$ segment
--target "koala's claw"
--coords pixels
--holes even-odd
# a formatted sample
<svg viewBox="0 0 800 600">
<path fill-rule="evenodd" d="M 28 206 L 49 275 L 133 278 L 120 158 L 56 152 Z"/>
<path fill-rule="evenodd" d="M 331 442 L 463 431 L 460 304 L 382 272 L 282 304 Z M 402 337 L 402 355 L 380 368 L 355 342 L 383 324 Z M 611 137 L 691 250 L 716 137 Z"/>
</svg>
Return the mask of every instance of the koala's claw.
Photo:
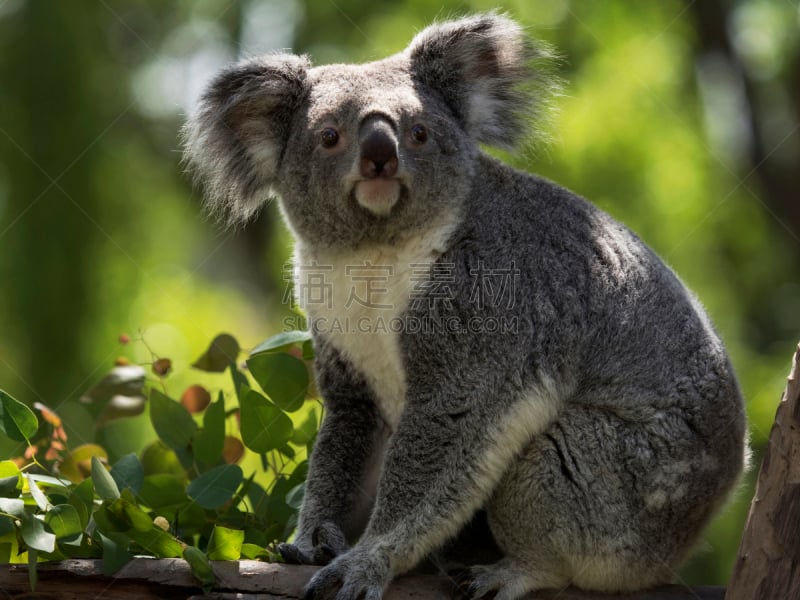
<svg viewBox="0 0 800 600">
<path fill-rule="evenodd" d="M 280 543 L 276 548 L 286 563 L 293 564 L 313 564 L 309 557 L 303 552 L 296 545 L 287 543 Z"/>
<path fill-rule="evenodd" d="M 304 600 L 380 600 L 390 578 L 388 557 L 378 550 L 358 546 L 346 554 L 338 557 L 330 564 L 317 572 L 305 588 Z"/>
<path fill-rule="evenodd" d="M 327 565 L 335 558 L 349 550 L 344 534 L 338 526 L 332 523 L 323 523 L 312 532 L 311 543 L 282 543 L 277 546 L 278 551 L 286 562 L 292 564 L 315 565 Z"/>
<path fill-rule="evenodd" d="M 482 597 L 481 591 L 476 579 L 476 573 L 471 569 L 468 569 L 461 571 L 453 578 L 457 593 L 456 597 L 462 600 L 471 600 Z"/>
</svg>

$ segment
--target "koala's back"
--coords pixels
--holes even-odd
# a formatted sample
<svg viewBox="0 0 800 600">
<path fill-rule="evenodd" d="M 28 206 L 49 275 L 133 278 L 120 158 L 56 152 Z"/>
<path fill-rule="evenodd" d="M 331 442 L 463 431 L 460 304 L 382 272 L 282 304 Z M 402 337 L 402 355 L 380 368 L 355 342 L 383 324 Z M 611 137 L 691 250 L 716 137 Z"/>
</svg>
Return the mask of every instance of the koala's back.
<svg viewBox="0 0 800 600">
<path fill-rule="evenodd" d="M 490 332 L 476 337 L 471 352 L 485 352 L 487 361 L 503 359 L 509 366 L 509 376 L 519 374 L 522 387 L 543 377 L 554 383 L 565 402 L 610 411 L 625 419 L 641 422 L 673 417 L 685 423 L 686 435 L 698 436 L 708 443 L 710 452 L 730 459 L 730 483 L 741 469 L 745 425 L 743 401 L 728 355 L 701 305 L 670 268 L 630 230 L 588 202 L 551 181 L 523 173 L 484 156 L 476 175 L 464 224 L 455 235 L 451 249 L 440 260 L 462 270 L 453 277 L 455 312 L 481 319 L 500 318 L 513 326 L 505 335 Z M 481 305 L 477 300 L 480 272 L 513 274 L 507 278 L 507 296 Z"/>
<path fill-rule="evenodd" d="M 517 171 L 486 157 L 475 177 L 468 216 L 450 251 L 441 260 L 498 270 L 514 266 L 513 300 L 499 306 L 482 306 L 483 311 L 505 310 L 519 319 L 518 343 L 529 347 L 522 355 L 540 358 L 537 369 L 553 369 L 553 374 L 571 381 L 575 396 L 591 396 L 596 403 L 635 414 L 673 406 L 700 411 L 711 419 L 727 405 L 740 418 L 742 402 L 734 374 L 722 344 L 702 306 L 669 267 L 629 229 L 582 198 L 548 180 Z M 475 304 L 475 268 L 465 279 L 471 287 L 457 291 L 458 296 Z M 514 337 L 503 337 L 503 343 L 514 343 Z"/>
<path fill-rule="evenodd" d="M 463 270 L 454 280 L 470 283 L 454 290 L 455 314 L 514 319 L 517 327 L 507 334 L 486 334 L 467 351 L 484 354 L 512 384 L 495 389 L 493 402 L 501 404 L 515 394 L 525 402 L 541 402 L 541 394 L 528 392 L 533 382 L 546 381 L 558 400 L 558 415 L 548 429 L 533 439 L 520 458 L 512 463 L 489 505 L 490 520 L 501 547 L 522 547 L 527 540 L 548 537 L 571 560 L 576 583 L 594 589 L 619 587 L 620 574 L 630 570 L 642 548 L 656 548 L 665 568 L 683 557 L 719 503 L 735 484 L 746 458 L 743 400 L 725 350 L 701 306 L 670 269 L 634 233 L 586 201 L 555 184 L 484 158 L 475 179 L 468 216 L 442 260 Z M 475 274 L 477 265 L 489 272 L 515 270 L 516 282 L 511 302 L 490 303 L 475 311 Z M 622 578 L 631 589 L 669 578 L 669 572 L 642 568 L 650 579 Z M 416 350 L 409 348 L 410 370 L 417 372 L 425 367 L 414 360 Z M 536 506 L 536 515 L 519 525 L 527 506 Z"/>
</svg>

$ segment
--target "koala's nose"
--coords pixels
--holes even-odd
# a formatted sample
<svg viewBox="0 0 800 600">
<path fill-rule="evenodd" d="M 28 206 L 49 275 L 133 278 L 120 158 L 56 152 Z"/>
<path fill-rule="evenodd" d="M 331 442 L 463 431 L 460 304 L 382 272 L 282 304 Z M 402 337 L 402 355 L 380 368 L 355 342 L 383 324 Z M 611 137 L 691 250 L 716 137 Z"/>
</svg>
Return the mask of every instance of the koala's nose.
<svg viewBox="0 0 800 600">
<path fill-rule="evenodd" d="M 387 123 L 379 121 L 370 125 L 362 138 L 361 145 L 360 172 L 361 176 L 368 179 L 372 179 L 380 177 L 391 178 L 396 174 L 398 167 L 397 144 L 391 128 Z"/>
</svg>

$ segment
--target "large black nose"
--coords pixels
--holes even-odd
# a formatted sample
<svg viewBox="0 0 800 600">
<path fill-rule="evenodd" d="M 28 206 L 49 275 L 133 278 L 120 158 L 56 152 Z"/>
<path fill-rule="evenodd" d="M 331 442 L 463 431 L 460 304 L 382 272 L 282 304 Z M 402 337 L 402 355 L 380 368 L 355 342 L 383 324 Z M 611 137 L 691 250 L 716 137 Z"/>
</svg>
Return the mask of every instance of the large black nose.
<svg viewBox="0 0 800 600">
<path fill-rule="evenodd" d="M 372 179 L 380 177 L 385 178 L 391 178 L 396 174 L 398 167 L 397 144 L 394 133 L 389 123 L 384 120 L 376 120 L 372 119 L 366 123 L 362 129 L 361 144 L 360 173 L 363 178 Z"/>
</svg>

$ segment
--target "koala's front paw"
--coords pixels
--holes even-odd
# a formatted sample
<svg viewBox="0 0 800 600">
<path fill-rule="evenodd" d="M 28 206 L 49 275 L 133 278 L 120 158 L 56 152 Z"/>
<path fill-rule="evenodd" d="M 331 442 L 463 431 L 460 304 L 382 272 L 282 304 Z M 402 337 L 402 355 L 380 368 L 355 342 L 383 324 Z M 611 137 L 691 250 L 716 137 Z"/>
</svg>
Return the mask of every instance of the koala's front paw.
<svg viewBox="0 0 800 600">
<path fill-rule="evenodd" d="M 373 545 L 358 545 L 349 552 L 337 558 L 330 564 L 319 571 L 310 581 L 306 587 L 304 600 L 327 600 L 331 598 L 338 600 L 380 600 L 391 579 L 389 556 L 385 551 Z"/>
<path fill-rule="evenodd" d="M 319 526 L 312 532 L 310 541 L 304 541 L 301 537 L 292 544 L 284 543 L 278 545 L 278 551 L 287 563 L 296 564 L 319 565 L 327 565 L 337 556 L 346 552 L 348 547 L 344 534 L 337 525 L 327 522 Z"/>
</svg>

